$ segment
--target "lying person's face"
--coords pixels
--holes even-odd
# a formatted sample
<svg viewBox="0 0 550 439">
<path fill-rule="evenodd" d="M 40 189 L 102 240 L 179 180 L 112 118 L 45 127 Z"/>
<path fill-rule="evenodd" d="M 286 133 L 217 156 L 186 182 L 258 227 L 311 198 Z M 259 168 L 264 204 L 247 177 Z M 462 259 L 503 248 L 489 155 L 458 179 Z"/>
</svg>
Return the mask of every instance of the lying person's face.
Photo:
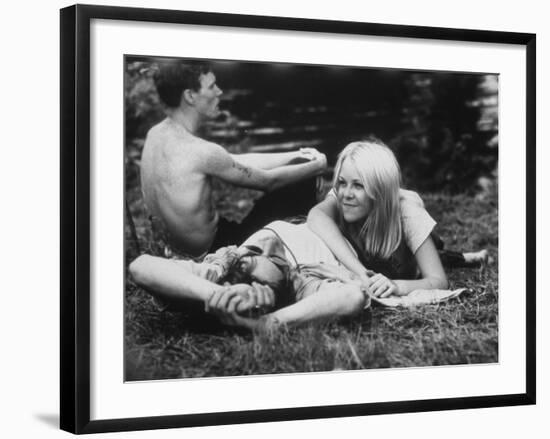
<svg viewBox="0 0 550 439">
<path fill-rule="evenodd" d="M 252 280 L 262 284 L 268 285 L 276 288 L 285 281 L 285 275 L 277 265 L 266 255 L 248 255 L 240 258 L 239 262 L 240 270 L 244 273 L 248 274 Z"/>
</svg>

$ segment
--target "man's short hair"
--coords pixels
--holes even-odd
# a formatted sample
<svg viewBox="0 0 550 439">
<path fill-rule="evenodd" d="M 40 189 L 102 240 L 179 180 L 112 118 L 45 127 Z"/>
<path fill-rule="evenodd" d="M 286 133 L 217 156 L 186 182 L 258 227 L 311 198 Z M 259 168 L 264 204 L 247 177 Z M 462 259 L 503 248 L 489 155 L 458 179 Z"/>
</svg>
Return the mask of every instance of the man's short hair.
<svg viewBox="0 0 550 439">
<path fill-rule="evenodd" d="M 160 98 L 163 103 L 170 108 L 177 108 L 180 104 L 182 93 L 187 89 L 196 91 L 200 90 L 200 75 L 209 73 L 212 70 L 210 65 L 206 62 L 194 61 L 163 61 L 158 63 L 158 69 L 154 78 L 157 91 Z"/>
</svg>

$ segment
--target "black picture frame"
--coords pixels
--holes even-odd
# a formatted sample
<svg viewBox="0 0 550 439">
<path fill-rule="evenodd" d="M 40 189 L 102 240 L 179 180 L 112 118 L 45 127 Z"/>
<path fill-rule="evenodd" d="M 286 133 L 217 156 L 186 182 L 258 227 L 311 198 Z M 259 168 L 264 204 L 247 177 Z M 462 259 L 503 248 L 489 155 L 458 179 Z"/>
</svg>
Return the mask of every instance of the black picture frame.
<svg viewBox="0 0 550 439">
<path fill-rule="evenodd" d="M 536 189 L 535 158 L 536 38 L 535 34 L 351 22 L 166 10 L 79 5 L 60 10 L 61 86 L 61 153 L 60 157 L 61 171 L 61 278 L 60 423 L 63 430 L 75 433 L 89 433 L 246 423 L 413 412 L 536 404 L 536 341 L 535 337 L 536 255 Z M 188 24 L 198 25 L 362 35 L 471 42 L 501 43 L 524 46 L 526 50 L 526 158 L 527 162 L 526 227 L 526 320 L 525 393 L 440 399 L 306 407 L 235 412 L 188 414 L 120 419 L 90 420 L 90 213 L 90 22 L 95 19 Z"/>
</svg>

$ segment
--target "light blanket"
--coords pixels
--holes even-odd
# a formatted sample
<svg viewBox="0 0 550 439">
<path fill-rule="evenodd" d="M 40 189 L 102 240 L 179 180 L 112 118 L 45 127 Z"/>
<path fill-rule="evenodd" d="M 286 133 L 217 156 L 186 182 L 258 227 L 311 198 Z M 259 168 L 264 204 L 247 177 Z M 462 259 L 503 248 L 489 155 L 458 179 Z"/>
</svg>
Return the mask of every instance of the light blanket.
<svg viewBox="0 0 550 439">
<path fill-rule="evenodd" d="M 371 296 L 372 301 L 388 307 L 411 307 L 419 305 L 434 304 L 446 301 L 450 299 L 455 298 L 467 290 L 466 287 L 454 290 L 428 289 L 423 289 L 415 290 L 405 296 L 390 296 L 386 298 L 379 298 Z"/>
</svg>

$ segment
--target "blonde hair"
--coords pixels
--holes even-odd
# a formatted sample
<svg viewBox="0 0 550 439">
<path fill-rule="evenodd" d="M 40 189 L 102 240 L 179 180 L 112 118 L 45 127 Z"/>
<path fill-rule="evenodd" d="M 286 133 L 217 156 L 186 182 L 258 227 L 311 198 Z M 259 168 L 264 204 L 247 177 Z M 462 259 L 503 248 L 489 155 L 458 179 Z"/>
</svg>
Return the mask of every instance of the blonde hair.
<svg viewBox="0 0 550 439">
<path fill-rule="evenodd" d="M 356 170 L 368 196 L 372 201 L 372 206 L 357 236 L 357 231 L 352 232 L 349 224 L 345 222 L 339 206 L 340 216 L 340 225 L 343 230 L 359 247 L 368 257 L 384 259 L 388 259 L 397 249 L 400 244 L 402 237 L 401 211 L 399 198 L 400 180 L 400 168 L 392 151 L 380 141 L 376 140 L 349 143 L 339 155 L 335 168 L 333 186 L 336 193 L 338 192 L 338 182 L 343 162 L 349 160 Z"/>
</svg>

